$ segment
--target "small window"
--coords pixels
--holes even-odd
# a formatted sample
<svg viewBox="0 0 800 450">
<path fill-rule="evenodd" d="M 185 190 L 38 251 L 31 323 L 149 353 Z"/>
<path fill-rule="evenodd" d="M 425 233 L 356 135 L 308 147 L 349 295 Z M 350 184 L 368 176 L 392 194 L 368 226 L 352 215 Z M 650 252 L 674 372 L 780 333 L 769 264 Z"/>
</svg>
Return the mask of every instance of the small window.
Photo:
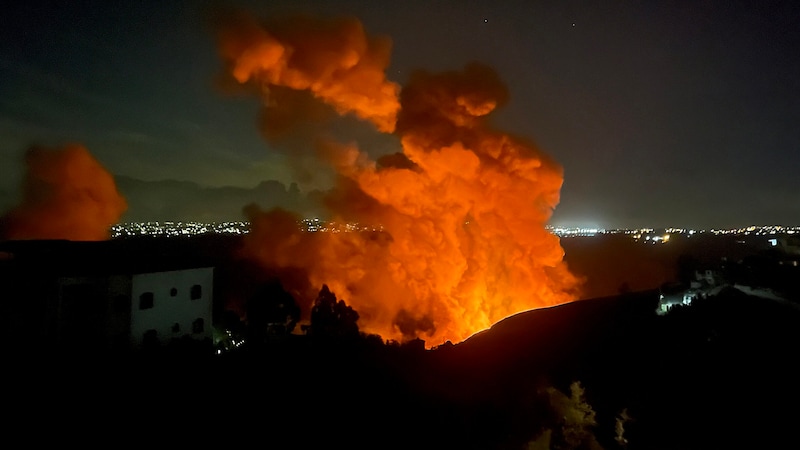
<svg viewBox="0 0 800 450">
<path fill-rule="evenodd" d="M 196 284 L 191 287 L 191 289 L 190 296 L 191 300 L 196 300 L 201 298 L 202 296 L 202 289 L 201 285 Z"/>
<path fill-rule="evenodd" d="M 197 318 L 199 319 L 194 320 L 192 324 L 192 329 L 193 333 L 197 334 L 205 332 L 204 331 L 204 320 L 201 318 Z"/>
<path fill-rule="evenodd" d="M 170 296 L 173 297 L 177 296 L 178 291 L 177 290 L 177 289 L 173 287 L 170 291 Z"/>
<path fill-rule="evenodd" d="M 154 307 L 154 294 L 151 292 L 145 292 L 140 295 L 139 300 L 139 309 L 142 310 L 146 309 L 150 309 Z"/>
</svg>

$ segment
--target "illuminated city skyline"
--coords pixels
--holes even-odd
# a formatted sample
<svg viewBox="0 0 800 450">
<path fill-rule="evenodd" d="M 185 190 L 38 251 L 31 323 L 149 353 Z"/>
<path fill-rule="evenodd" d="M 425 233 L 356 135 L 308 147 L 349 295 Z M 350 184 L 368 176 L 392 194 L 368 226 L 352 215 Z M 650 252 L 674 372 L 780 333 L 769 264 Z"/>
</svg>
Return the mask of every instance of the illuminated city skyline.
<svg viewBox="0 0 800 450">
<path fill-rule="evenodd" d="M 720 235 L 742 235 L 767 236 L 800 234 L 800 226 L 768 225 L 753 225 L 745 227 L 698 229 L 675 227 L 641 228 L 608 228 L 561 227 L 547 226 L 547 230 L 560 237 L 587 237 L 619 234 L 629 236 L 634 239 L 657 242 L 667 242 L 672 235 L 692 236 L 705 234 Z M 136 222 L 115 224 L 111 229 L 111 238 L 139 236 L 188 236 L 210 234 L 244 235 L 250 231 L 250 222 L 244 221 L 212 222 L 208 223 L 187 221 L 156 221 L 152 222 Z M 354 223 L 339 224 L 326 222 L 317 218 L 306 218 L 298 221 L 298 229 L 309 232 L 350 232 L 383 231 L 383 226 L 367 226 Z"/>
</svg>

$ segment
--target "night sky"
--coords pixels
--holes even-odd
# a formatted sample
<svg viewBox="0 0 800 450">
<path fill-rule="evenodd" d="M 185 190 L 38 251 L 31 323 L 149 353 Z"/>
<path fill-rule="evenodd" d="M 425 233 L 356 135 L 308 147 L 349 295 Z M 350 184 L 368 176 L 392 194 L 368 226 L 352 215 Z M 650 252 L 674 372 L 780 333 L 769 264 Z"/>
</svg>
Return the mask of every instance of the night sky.
<svg viewBox="0 0 800 450">
<path fill-rule="evenodd" d="M 800 225 L 800 7 L 791 2 L 615 2 L 339 1 L 231 2 L 261 18 L 301 12 L 325 16 L 353 15 L 361 19 L 368 33 L 391 36 L 394 56 L 387 77 L 402 85 L 415 68 L 433 71 L 459 69 L 472 60 L 490 64 L 508 85 L 511 101 L 494 115 L 494 126 L 529 138 L 565 168 L 561 200 L 551 222 L 555 225 L 615 227 L 732 227 L 755 224 Z M 204 202 L 221 191 L 242 199 L 269 180 L 292 183 L 284 158 L 261 138 L 256 124 L 259 99 L 225 90 L 212 26 L 215 2 L 28 1 L 2 8 L 0 28 L 0 210 L 14 205 L 21 178 L 23 152 L 33 144 L 56 146 L 72 142 L 82 143 L 115 176 L 131 207 L 124 219 L 145 220 L 147 214 L 136 197 L 151 188 L 180 185 L 178 198 L 202 211 Z M 399 142 L 349 123 L 361 148 L 374 156 L 399 150 Z M 239 204 L 229 210 L 206 211 L 197 218 L 240 220 Z M 321 181 L 299 183 L 302 192 L 325 187 Z"/>
</svg>

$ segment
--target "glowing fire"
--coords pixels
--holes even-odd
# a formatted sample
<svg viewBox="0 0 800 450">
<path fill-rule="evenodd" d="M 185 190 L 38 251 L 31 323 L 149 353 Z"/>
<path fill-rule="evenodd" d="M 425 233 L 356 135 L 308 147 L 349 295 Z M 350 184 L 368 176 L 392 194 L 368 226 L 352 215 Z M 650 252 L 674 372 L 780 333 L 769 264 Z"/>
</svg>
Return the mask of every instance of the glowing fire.
<svg viewBox="0 0 800 450">
<path fill-rule="evenodd" d="M 258 86 L 268 108 L 278 107 L 269 100 L 271 89 L 278 86 L 307 90 L 341 114 L 353 114 L 374 124 L 379 131 L 395 133 L 402 145 L 402 153 L 374 160 L 356 147 L 318 139 L 316 153 L 336 171 L 338 183 L 323 199 L 334 221 L 381 225 L 382 231 L 347 233 L 305 233 L 297 228 L 297 217 L 285 211 L 246 210 L 254 228 L 248 238 L 246 253 L 271 269 L 285 272 L 284 283 L 307 307 L 323 283 L 360 313 L 359 328 L 387 339 L 405 340 L 419 336 L 433 346 L 448 340 L 459 341 L 505 317 L 524 310 L 572 301 L 579 281 L 566 268 L 558 238 L 544 229 L 559 198 L 563 170 L 529 143 L 491 128 L 487 116 L 507 100 L 507 91 L 492 69 L 475 63 L 458 72 L 416 73 L 402 90 L 384 78 L 388 62 L 388 40 L 366 37 L 362 26 L 354 19 L 328 22 L 303 19 L 291 26 L 265 27 L 249 19 L 221 29 L 221 50 L 234 79 Z"/>
</svg>

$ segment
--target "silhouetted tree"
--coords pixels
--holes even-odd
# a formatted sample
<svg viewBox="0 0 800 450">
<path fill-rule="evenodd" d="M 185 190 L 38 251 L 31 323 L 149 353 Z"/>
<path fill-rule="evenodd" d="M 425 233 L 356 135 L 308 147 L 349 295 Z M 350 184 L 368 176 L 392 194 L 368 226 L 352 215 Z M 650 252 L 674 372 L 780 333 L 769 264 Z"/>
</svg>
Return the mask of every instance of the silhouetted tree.
<svg viewBox="0 0 800 450">
<path fill-rule="evenodd" d="M 553 428 L 547 428 L 535 439 L 529 442 L 527 448 L 531 450 L 537 449 L 574 449 L 603 450 L 594 434 L 594 430 L 597 426 L 596 413 L 590 404 L 586 401 L 584 389 L 579 382 L 573 382 L 570 386 L 570 396 L 552 387 L 547 389 L 553 416 L 555 422 Z"/>
<path fill-rule="evenodd" d="M 246 306 L 248 337 L 252 339 L 262 339 L 270 335 L 284 335 L 292 332 L 300 316 L 300 309 L 294 297 L 282 287 L 278 281 L 271 281 L 260 286 L 248 300 Z"/>
<path fill-rule="evenodd" d="M 313 336 L 326 337 L 359 337 L 359 331 L 357 323 L 359 317 L 358 313 L 349 306 L 347 306 L 343 300 L 337 300 L 335 294 L 329 290 L 328 285 L 323 285 L 314 303 L 311 311 L 310 324 L 308 328 L 308 334 Z"/>
</svg>

